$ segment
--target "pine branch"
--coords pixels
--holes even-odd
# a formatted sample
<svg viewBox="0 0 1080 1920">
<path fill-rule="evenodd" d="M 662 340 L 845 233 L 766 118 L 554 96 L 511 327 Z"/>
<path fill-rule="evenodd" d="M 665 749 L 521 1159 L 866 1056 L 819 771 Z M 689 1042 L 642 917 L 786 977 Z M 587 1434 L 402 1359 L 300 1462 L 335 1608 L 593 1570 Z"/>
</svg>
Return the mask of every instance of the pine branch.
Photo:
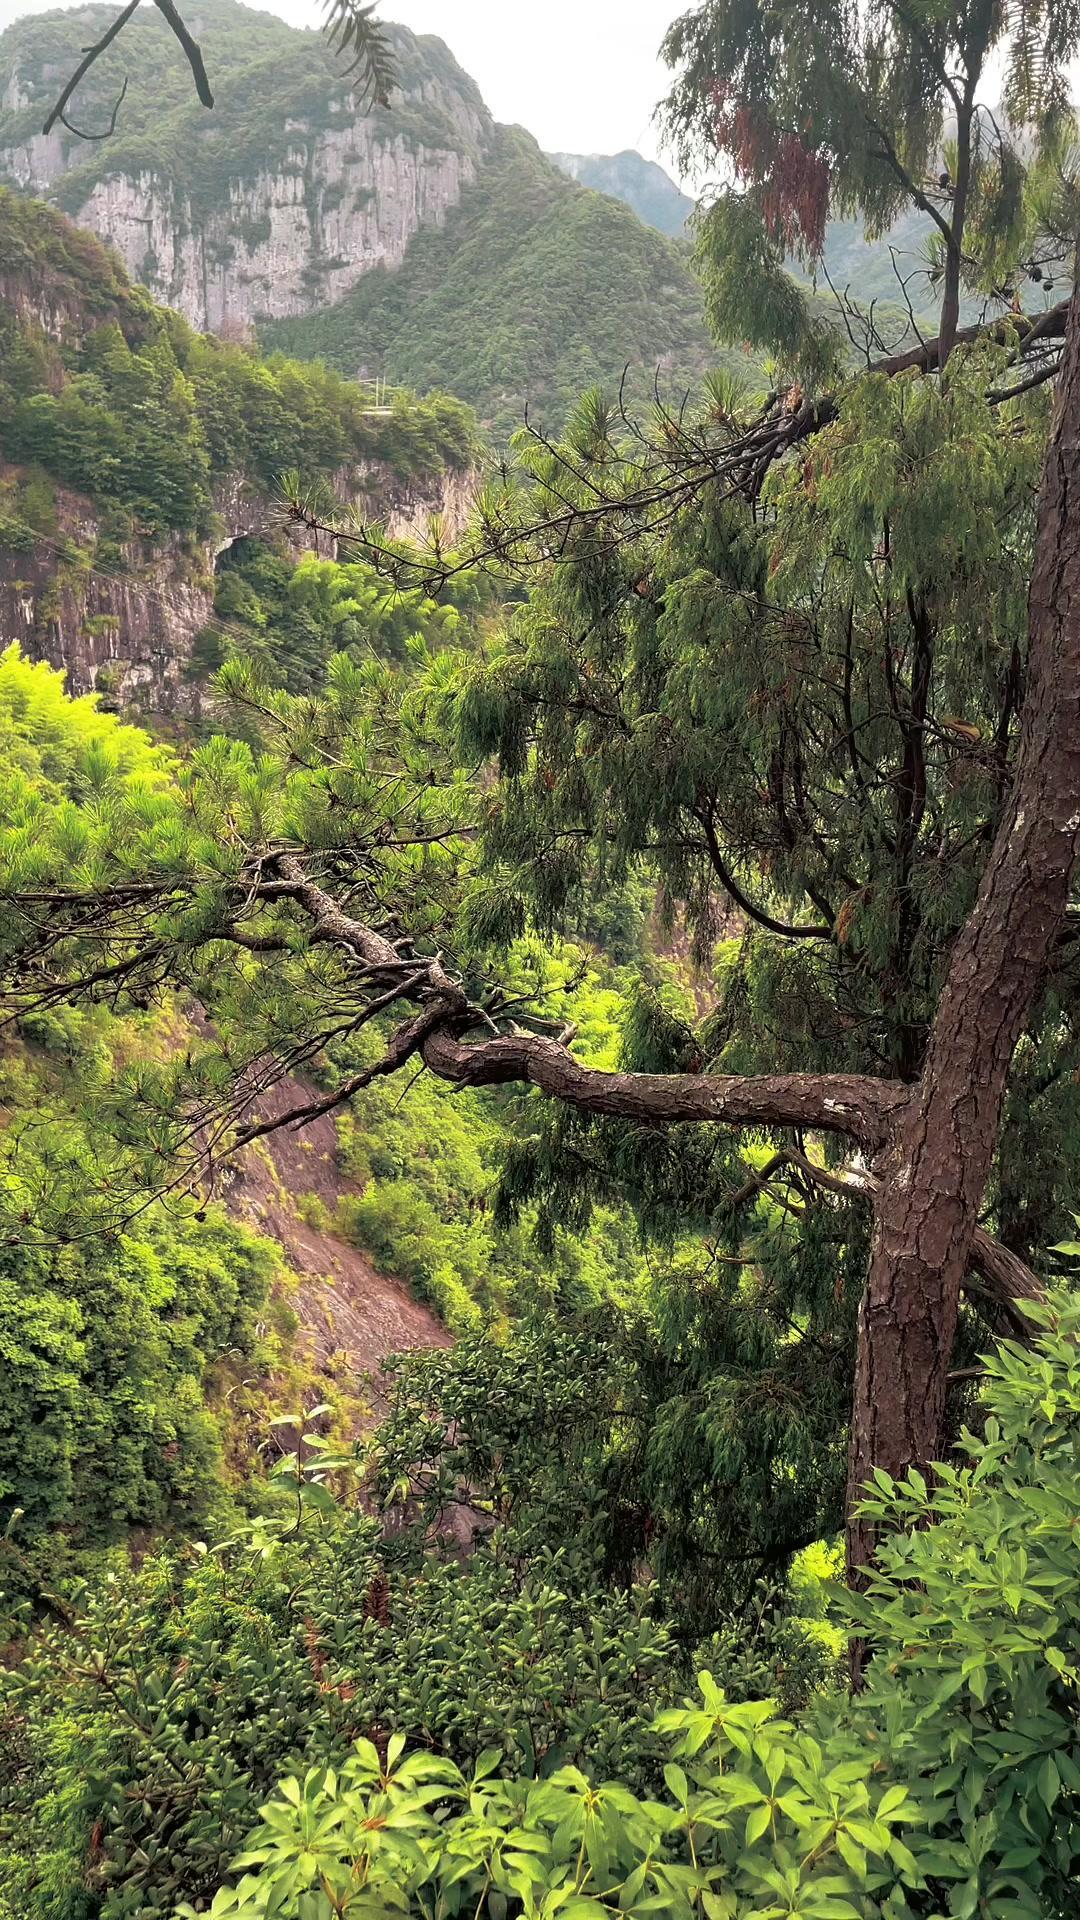
<svg viewBox="0 0 1080 1920">
<path fill-rule="evenodd" d="M 324 30 L 334 51 L 346 60 L 346 73 L 358 84 L 361 97 L 367 105 L 387 106 L 395 74 L 393 55 L 384 29 L 374 18 L 376 0 L 364 5 L 355 0 L 323 0 Z"/>
<path fill-rule="evenodd" d="M 571 1054 L 563 1039 L 517 1032 L 470 1043 L 464 1036 L 490 1020 L 435 958 L 404 986 L 396 980 L 399 995 L 437 1013 L 414 1050 L 437 1076 L 462 1086 L 499 1085 L 521 1080 L 586 1112 L 635 1119 L 649 1126 L 702 1122 L 735 1125 L 799 1125 L 852 1136 L 873 1152 L 883 1144 L 893 1117 L 909 1098 L 907 1088 L 868 1076 L 812 1073 L 753 1076 L 668 1075 L 610 1071 L 586 1067 Z M 382 969 L 398 969 L 401 958 L 387 939 L 351 916 L 309 875 L 295 855 L 282 854 L 272 862 L 279 877 L 273 884 L 274 898 L 289 895 L 323 938 L 360 961 L 375 984 Z"/>
<path fill-rule="evenodd" d="M 606 534 L 611 548 L 661 531 L 706 489 L 724 485 L 718 499 L 735 495 L 756 498 L 770 469 L 787 454 L 835 421 L 839 407 L 837 393 L 802 398 L 794 408 L 775 394 L 745 429 L 717 447 L 689 432 L 666 434 L 663 445 L 649 448 L 651 462 L 640 462 L 640 481 L 621 495 L 613 492 L 583 503 L 561 496 L 545 481 L 545 499 L 558 502 L 531 519 L 486 513 L 475 533 L 452 558 L 440 552 L 411 554 L 388 542 L 378 528 L 310 514 L 300 499 L 287 502 L 288 518 L 312 534 L 330 537 L 361 554 L 382 576 L 400 587 L 421 586 L 439 592 L 454 578 L 487 566 L 521 571 L 542 567 L 565 555 L 573 531 L 590 526 Z M 948 350 L 963 345 L 1015 342 L 1019 358 L 1032 346 L 1059 342 L 1064 335 L 1069 303 L 1065 300 L 1037 315 L 1012 314 L 955 330 Z M 936 372 L 946 343 L 938 336 L 870 363 L 865 372 L 892 378 L 910 371 Z M 992 389 L 987 396 L 994 405 L 1028 389 L 1022 385 L 1012 389 Z M 1029 383 L 1034 387 L 1053 377 L 1056 361 Z"/>
</svg>

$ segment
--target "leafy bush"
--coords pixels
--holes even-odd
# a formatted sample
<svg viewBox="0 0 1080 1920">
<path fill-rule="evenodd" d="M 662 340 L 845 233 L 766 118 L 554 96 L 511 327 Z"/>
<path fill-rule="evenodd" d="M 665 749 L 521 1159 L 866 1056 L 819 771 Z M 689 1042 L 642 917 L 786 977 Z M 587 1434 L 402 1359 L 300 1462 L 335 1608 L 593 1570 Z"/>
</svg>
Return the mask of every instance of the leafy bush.
<svg viewBox="0 0 1080 1920">
<path fill-rule="evenodd" d="M 344 1168 L 364 1191 L 339 1203 L 339 1225 L 385 1269 L 403 1276 L 440 1311 L 455 1332 L 474 1328 L 485 1317 L 526 1316 L 535 1304 L 560 1299 L 569 1309 L 636 1293 L 646 1271 L 632 1218 L 622 1205 L 597 1206 L 588 1236 L 572 1231 L 535 1237 L 535 1212 L 525 1207 L 520 1220 L 502 1219 L 496 1209 L 496 1190 L 510 1131 L 522 1133 L 524 1153 L 533 1143 L 532 1117 L 519 1095 L 455 1089 L 427 1074 L 406 1089 L 378 1080 L 358 1093 L 338 1122 Z M 527 1001 L 539 999 L 577 1025 L 579 1051 L 596 1064 L 614 1064 L 618 1051 L 621 978 L 606 963 L 567 943 L 540 954 L 522 940 L 505 963 L 507 991 Z M 335 1071 L 349 1070 L 378 1056 L 384 1038 L 370 1030 L 334 1049 Z"/>
<path fill-rule="evenodd" d="M 123 1059 L 167 1049 L 168 1034 L 152 1015 L 100 1006 L 51 1005 L 45 1002 L 26 1013 L 0 1056 L 0 1094 L 8 1120 L 0 1134 L 0 1350 L 4 1379 L 0 1418 L 0 1576 L 20 1587 L 54 1584 L 72 1552 L 123 1535 L 131 1526 L 202 1522 L 222 1500 L 221 1425 L 205 1399 L 222 1356 L 266 1361 L 275 1347 L 257 1331 L 282 1261 L 272 1245 L 213 1211 L 199 1218 L 139 1199 L 127 1232 L 88 1231 L 84 1198 L 99 1171 L 97 1128 L 78 1106 L 114 1087 Z M 106 790 L 150 801 L 166 777 L 168 758 L 136 730 L 101 712 L 93 700 L 65 698 L 61 676 L 45 665 L 31 666 L 12 648 L 0 655 L 0 814 L 9 846 L 34 850 L 47 820 L 69 822 Z M 53 1234 L 29 1235 L 47 1206 L 55 1213 Z"/>
<path fill-rule="evenodd" d="M 157 1549 L 135 1571 L 117 1556 L 49 1601 L 51 1618 L 36 1621 L 21 1659 L 0 1687 L 0 1892 L 26 1920 L 166 1914 L 180 1896 L 207 1901 L 280 1772 L 315 1761 L 343 1765 L 358 1737 L 384 1745 L 396 1731 L 469 1769 L 491 1749 L 511 1775 L 546 1778 L 568 1763 L 616 1773 L 640 1791 L 659 1785 L 662 1744 L 650 1723 L 658 1705 L 675 1702 L 691 1674 L 686 1652 L 653 1584 L 612 1574 L 604 1544 L 603 1490 L 591 1480 L 599 1440 L 610 1420 L 603 1344 L 555 1326 L 507 1341 L 466 1340 L 458 1353 L 418 1355 L 404 1363 L 366 1480 L 366 1500 L 382 1520 L 351 1503 L 349 1461 L 320 1434 L 321 1417 L 284 1416 L 275 1428 L 284 1446 L 254 1520 L 217 1547 Z M 745 1633 L 737 1658 L 751 1667 L 761 1650 Z"/>
<path fill-rule="evenodd" d="M 277 1249 L 215 1211 L 201 1222 L 152 1208 L 131 1232 L 105 1244 L 96 1236 L 80 1242 L 72 1222 L 71 1244 L 35 1248 L 8 1236 L 0 1246 L 0 1346 L 6 1388 L 0 1408 L 0 1532 L 0 1578 L 51 1583 L 74 1548 L 121 1537 L 132 1525 L 201 1524 L 220 1501 L 222 1434 L 205 1400 L 215 1363 L 228 1354 L 266 1365 L 274 1347 L 256 1331 L 281 1263 Z M 9 1227 L 32 1206 L 36 1183 L 49 1177 L 50 1160 L 86 1152 L 76 1126 L 28 1075 L 21 1075 L 20 1096 L 36 1090 L 39 1117 L 35 1143 L 21 1142 L 19 1178 L 7 1173 L 2 1216 Z M 3 1089 L 9 1098 L 14 1078 L 9 1064 Z"/>
<path fill-rule="evenodd" d="M 732 1705 L 709 1673 L 700 1675 L 700 1700 L 660 1713 L 656 1730 L 672 1743 L 663 1798 L 640 1798 L 624 1784 L 597 1786 L 572 1766 L 535 1785 L 496 1776 L 498 1754 L 486 1754 L 467 1781 L 448 1760 L 360 1742 L 343 1768 L 314 1767 L 285 1781 L 235 1864 L 238 1884 L 220 1891 L 211 1912 L 247 1920 L 286 1909 L 302 1920 L 389 1910 L 425 1915 L 561 1914 L 579 1920 L 634 1913 L 726 1920 L 753 1913 L 779 1920 L 871 1920 L 872 1916 L 1013 1920 L 1073 1914 L 1080 1857 L 1080 1749 L 1075 1708 L 1080 1588 L 1075 1518 L 1080 1467 L 1080 1302 L 1061 1296 L 1032 1314 L 1042 1332 L 1033 1351 L 1009 1343 L 988 1359 L 984 1432 L 964 1436 L 970 1465 L 939 1464 L 933 1491 L 916 1471 L 896 1485 L 882 1472 L 865 1508 L 884 1532 L 868 1590 L 844 1602 L 852 1628 L 868 1637 L 873 1651 L 862 1695 L 811 1709 L 798 1725 L 780 1718 L 770 1701 Z"/>
<path fill-rule="evenodd" d="M 375 1522 L 353 1513 L 315 1516 L 267 1557 L 243 1540 L 205 1557 L 186 1552 L 151 1554 L 136 1574 L 119 1564 L 73 1591 L 58 1621 L 39 1629 L 24 1661 L 0 1690 L 0 1884 L 23 1915 L 100 1914 L 103 1920 L 171 1912 L 176 1898 L 209 1896 L 278 1774 L 314 1749 L 333 1765 L 344 1761 L 357 1737 L 404 1726 L 411 1736 L 472 1764 L 494 1742 L 508 1765 L 531 1774 L 567 1757 L 641 1776 L 657 1749 L 647 1724 L 656 1698 L 669 1698 L 677 1665 L 669 1632 L 650 1616 L 645 1597 L 603 1591 L 590 1580 L 588 1559 L 562 1553 L 531 1562 L 508 1543 L 502 1555 L 483 1548 L 468 1566 L 428 1560 L 415 1571 L 386 1571 L 387 1551 Z"/>
</svg>

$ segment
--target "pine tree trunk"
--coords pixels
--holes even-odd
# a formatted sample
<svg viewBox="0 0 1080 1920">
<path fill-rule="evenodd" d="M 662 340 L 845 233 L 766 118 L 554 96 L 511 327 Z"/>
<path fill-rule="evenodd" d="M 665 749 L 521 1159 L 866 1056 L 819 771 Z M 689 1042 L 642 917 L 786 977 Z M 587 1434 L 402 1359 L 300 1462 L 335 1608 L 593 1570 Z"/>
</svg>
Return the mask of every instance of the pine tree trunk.
<svg viewBox="0 0 1080 1920">
<path fill-rule="evenodd" d="M 960 1289 L 992 1162 L 1011 1058 L 1061 927 L 1080 846 L 1080 294 L 1074 290 L 1044 476 L 1029 611 L 1029 666 L 1018 761 L 1009 800 L 972 915 L 955 944 L 918 1089 L 881 1167 L 868 1285 L 861 1308 L 849 1469 L 849 1512 L 873 1466 L 895 1474 L 941 1456 L 948 1371 L 956 1327 Z M 853 1577 L 868 1563 L 874 1545 L 868 1527 L 849 1516 L 848 1565 Z"/>
</svg>

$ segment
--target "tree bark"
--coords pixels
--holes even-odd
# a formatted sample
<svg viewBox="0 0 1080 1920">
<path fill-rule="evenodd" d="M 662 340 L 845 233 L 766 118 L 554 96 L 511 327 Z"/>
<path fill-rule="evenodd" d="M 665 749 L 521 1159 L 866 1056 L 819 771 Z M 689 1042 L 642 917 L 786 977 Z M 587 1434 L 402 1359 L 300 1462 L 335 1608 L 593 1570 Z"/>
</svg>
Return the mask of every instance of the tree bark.
<svg viewBox="0 0 1080 1920">
<path fill-rule="evenodd" d="M 978 69 L 969 75 L 957 114 L 957 175 L 954 183 L 950 233 L 945 246 L 945 262 L 942 303 L 939 321 L 939 367 L 943 369 L 955 343 L 959 321 L 960 299 L 960 280 L 963 256 L 963 241 L 970 184 L 972 116 L 974 93 Z"/>
<path fill-rule="evenodd" d="M 1029 609 L 1029 666 L 1019 756 L 1011 793 L 972 914 L 956 942 L 918 1086 L 880 1163 L 869 1278 L 861 1309 L 849 1466 L 848 1565 L 853 1577 L 872 1557 L 872 1532 L 852 1511 L 873 1466 L 897 1475 L 913 1464 L 924 1468 L 942 1453 L 947 1376 L 956 1327 L 960 1286 L 968 1266 L 998 1132 L 1010 1061 L 1063 919 L 1080 846 L 1080 296 L 1074 291 L 1042 489 Z"/>
</svg>

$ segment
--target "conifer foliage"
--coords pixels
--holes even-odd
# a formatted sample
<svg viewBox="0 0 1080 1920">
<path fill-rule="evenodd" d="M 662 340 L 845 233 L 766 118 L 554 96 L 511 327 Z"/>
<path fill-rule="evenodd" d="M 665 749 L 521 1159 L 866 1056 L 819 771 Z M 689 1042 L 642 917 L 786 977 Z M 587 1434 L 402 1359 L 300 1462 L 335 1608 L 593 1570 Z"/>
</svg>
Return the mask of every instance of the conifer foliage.
<svg viewBox="0 0 1080 1920">
<path fill-rule="evenodd" d="M 997 311 L 1013 302 L 1016 274 L 1027 269 L 1039 286 L 1046 263 L 1067 260 L 1073 231 L 1061 201 L 1069 198 L 1067 65 L 1075 53 L 1080 22 L 1072 5 L 1011 9 L 984 1 L 964 7 L 887 0 L 865 7 L 784 5 L 765 9 L 754 0 L 708 0 L 672 25 L 664 48 L 678 75 L 667 105 L 668 126 L 686 163 L 712 163 L 734 172 L 733 186 L 718 191 L 700 221 L 714 316 L 725 336 L 737 338 L 741 314 L 753 340 L 812 362 L 825 346 L 806 302 L 781 316 L 772 309 L 783 287 L 782 258 L 793 250 L 812 263 L 821 256 L 828 214 L 860 215 L 871 238 L 884 234 L 900 213 L 918 209 L 932 227 L 929 259 L 897 266 L 897 299 L 923 312 L 927 279 L 941 294 L 940 358 L 947 358 L 956 335 L 962 287 Z M 1043 178 L 1043 210 L 1056 201 L 1056 236 L 1039 229 L 1023 187 L 1029 172 Z M 749 276 L 731 272 L 733 251 L 749 267 L 756 227 L 766 236 Z M 1003 66 L 1005 99 L 1002 110 L 994 93 Z"/>
<path fill-rule="evenodd" d="M 328 526 L 400 580 L 445 583 L 473 567 L 539 574 L 541 583 L 482 664 L 439 658 L 418 690 L 339 658 L 324 703 L 267 692 L 242 665 L 225 679 L 258 727 L 264 754 L 213 741 L 151 815 L 81 825 L 79 880 L 61 890 L 58 847 L 19 850 L 6 879 L 9 898 L 49 891 L 58 916 L 48 946 L 58 991 L 94 990 L 103 951 L 131 982 L 164 964 L 221 1001 L 248 1034 L 233 1076 L 207 1066 L 187 1102 L 158 1096 L 170 1149 L 257 1138 L 268 1123 L 249 1117 L 266 1054 L 293 1061 L 401 1006 L 384 1052 L 288 1119 L 330 1109 L 413 1060 L 455 1085 L 536 1088 L 619 1146 L 619 1131 L 721 1129 L 763 1133 L 815 1207 L 866 1206 L 873 1226 L 857 1333 L 848 1512 L 872 1468 L 896 1474 L 939 1458 L 950 1430 L 950 1382 L 962 1291 L 1016 1325 L 1015 1296 L 1036 1293 L 1034 1189 L 1065 1209 L 1069 1182 L 998 1136 L 1027 1107 L 1075 1125 L 1076 992 L 1071 898 L 1080 829 L 1078 531 L 1069 503 L 1080 418 L 1080 322 L 1075 301 L 1014 314 L 1019 281 L 1045 289 L 1044 260 L 1071 263 L 1073 200 L 1059 78 L 1078 36 L 1070 6 L 1029 18 L 1019 30 L 979 0 L 960 13 L 764 9 L 740 0 L 690 13 L 668 36 L 678 75 L 668 112 L 688 151 L 733 161 L 738 178 L 704 221 L 702 243 L 718 328 L 749 327 L 805 377 L 753 406 L 717 381 L 701 414 L 622 420 L 593 395 L 557 446 L 526 430 L 516 484 L 489 489 L 461 554 L 393 552 L 359 527 Z M 748 928 L 743 960 L 724 970 L 713 1016 L 648 1065 L 590 1066 L 573 1051 L 573 1033 L 515 1008 L 497 982 L 498 948 L 529 916 L 552 925 L 594 874 L 621 881 L 633 869 L 657 875 L 668 907 L 688 912 L 703 958 L 730 912 Z M 849 374 L 782 269 L 785 247 L 818 247 L 827 203 L 881 228 L 903 204 L 922 209 L 938 230 L 939 334 Z M 1007 59 L 1012 110 L 1030 121 L 1022 144 L 984 101 L 994 50 Z M 16 917 L 5 934 L 15 994 L 33 998 L 36 943 Z M 987 301 L 986 325 L 957 328 L 964 277 Z M 852 1519 L 851 1569 L 866 1568 L 872 1538 Z M 464 772 L 495 754 L 502 778 L 479 789 Z M 142 941 L 135 940 L 128 887 L 139 888 Z"/>
</svg>

